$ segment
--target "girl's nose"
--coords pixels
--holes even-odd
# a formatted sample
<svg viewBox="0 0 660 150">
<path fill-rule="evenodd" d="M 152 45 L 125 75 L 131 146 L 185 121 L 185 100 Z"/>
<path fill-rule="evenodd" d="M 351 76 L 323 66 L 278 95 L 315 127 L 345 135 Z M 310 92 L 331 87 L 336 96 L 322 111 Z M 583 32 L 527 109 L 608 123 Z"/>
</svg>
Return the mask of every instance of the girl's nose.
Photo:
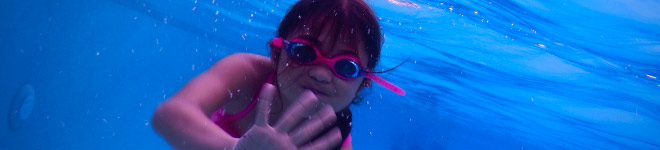
<svg viewBox="0 0 660 150">
<path fill-rule="evenodd" d="M 322 83 L 330 83 L 330 82 L 332 79 L 333 74 L 330 69 L 330 68 L 321 64 L 317 64 L 310 66 L 309 73 L 309 77 L 310 77 L 316 81 Z"/>
</svg>

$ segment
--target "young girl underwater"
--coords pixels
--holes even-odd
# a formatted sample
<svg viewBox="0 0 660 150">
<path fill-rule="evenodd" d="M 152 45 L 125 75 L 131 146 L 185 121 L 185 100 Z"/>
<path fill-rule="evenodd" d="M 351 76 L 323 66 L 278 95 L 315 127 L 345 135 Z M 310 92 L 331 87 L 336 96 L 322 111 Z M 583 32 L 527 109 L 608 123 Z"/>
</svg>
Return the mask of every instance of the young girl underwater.
<svg viewBox="0 0 660 150">
<path fill-rule="evenodd" d="M 254 54 L 239 53 L 228 56 L 218 61 L 210 68 L 190 81 L 179 91 L 156 109 L 152 122 L 153 128 L 172 146 L 177 149 L 337 149 L 352 149 L 350 132 L 351 128 L 351 113 L 348 105 L 361 101 L 360 91 L 375 82 L 400 95 L 406 95 L 403 90 L 379 77 L 372 71 L 379 60 L 383 38 L 375 15 L 363 0 L 300 0 L 290 8 L 279 26 L 275 38 L 268 43 L 271 50 L 270 58 Z"/>
</svg>

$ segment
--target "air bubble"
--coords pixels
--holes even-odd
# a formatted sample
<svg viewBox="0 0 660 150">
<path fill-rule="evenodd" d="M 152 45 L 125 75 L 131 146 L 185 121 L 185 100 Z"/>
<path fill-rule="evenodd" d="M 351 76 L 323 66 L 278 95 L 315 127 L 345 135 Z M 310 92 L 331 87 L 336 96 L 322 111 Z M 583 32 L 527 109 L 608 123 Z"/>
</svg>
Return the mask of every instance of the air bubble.
<svg viewBox="0 0 660 150">
<path fill-rule="evenodd" d="M 646 77 L 653 79 L 656 79 L 657 77 L 647 74 L 646 73 Z"/>
</svg>

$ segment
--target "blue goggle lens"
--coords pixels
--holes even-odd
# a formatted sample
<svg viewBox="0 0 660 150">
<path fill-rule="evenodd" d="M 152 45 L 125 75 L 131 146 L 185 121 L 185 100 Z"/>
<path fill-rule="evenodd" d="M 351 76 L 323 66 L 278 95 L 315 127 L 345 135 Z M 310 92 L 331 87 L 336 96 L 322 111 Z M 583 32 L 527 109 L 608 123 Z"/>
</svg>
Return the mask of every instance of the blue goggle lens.
<svg viewBox="0 0 660 150">
<path fill-rule="evenodd" d="M 316 57 L 315 50 L 311 47 L 301 43 L 294 43 L 289 50 L 289 53 L 296 59 L 301 62 L 305 63 L 310 62 L 316 59 Z"/>
<path fill-rule="evenodd" d="M 347 78 L 353 78 L 357 77 L 359 73 L 359 69 L 357 63 L 348 59 L 341 59 L 343 60 L 338 60 L 334 65 L 335 71 L 340 75 Z"/>
</svg>

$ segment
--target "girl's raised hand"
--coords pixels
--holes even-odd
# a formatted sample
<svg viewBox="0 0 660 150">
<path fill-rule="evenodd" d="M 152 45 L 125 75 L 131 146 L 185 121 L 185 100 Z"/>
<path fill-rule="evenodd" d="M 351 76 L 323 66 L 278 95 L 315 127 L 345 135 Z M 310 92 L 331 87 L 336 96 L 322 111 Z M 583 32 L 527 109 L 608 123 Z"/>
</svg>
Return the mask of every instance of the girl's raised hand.
<svg viewBox="0 0 660 150">
<path fill-rule="evenodd" d="M 342 139 L 340 131 L 336 126 L 314 141 L 311 140 L 317 136 L 325 129 L 329 127 L 335 122 L 336 118 L 334 111 L 331 106 L 320 104 L 316 96 L 310 91 L 303 92 L 295 102 L 287 109 L 273 127 L 268 124 L 268 118 L 273 98 L 276 92 L 276 87 L 267 83 L 262 87 L 258 103 L 256 120 L 254 124 L 239 140 L 233 149 L 240 150 L 250 150 L 257 149 L 264 150 L 271 149 L 276 150 L 315 149 L 329 149 L 334 148 L 339 145 Z"/>
</svg>

